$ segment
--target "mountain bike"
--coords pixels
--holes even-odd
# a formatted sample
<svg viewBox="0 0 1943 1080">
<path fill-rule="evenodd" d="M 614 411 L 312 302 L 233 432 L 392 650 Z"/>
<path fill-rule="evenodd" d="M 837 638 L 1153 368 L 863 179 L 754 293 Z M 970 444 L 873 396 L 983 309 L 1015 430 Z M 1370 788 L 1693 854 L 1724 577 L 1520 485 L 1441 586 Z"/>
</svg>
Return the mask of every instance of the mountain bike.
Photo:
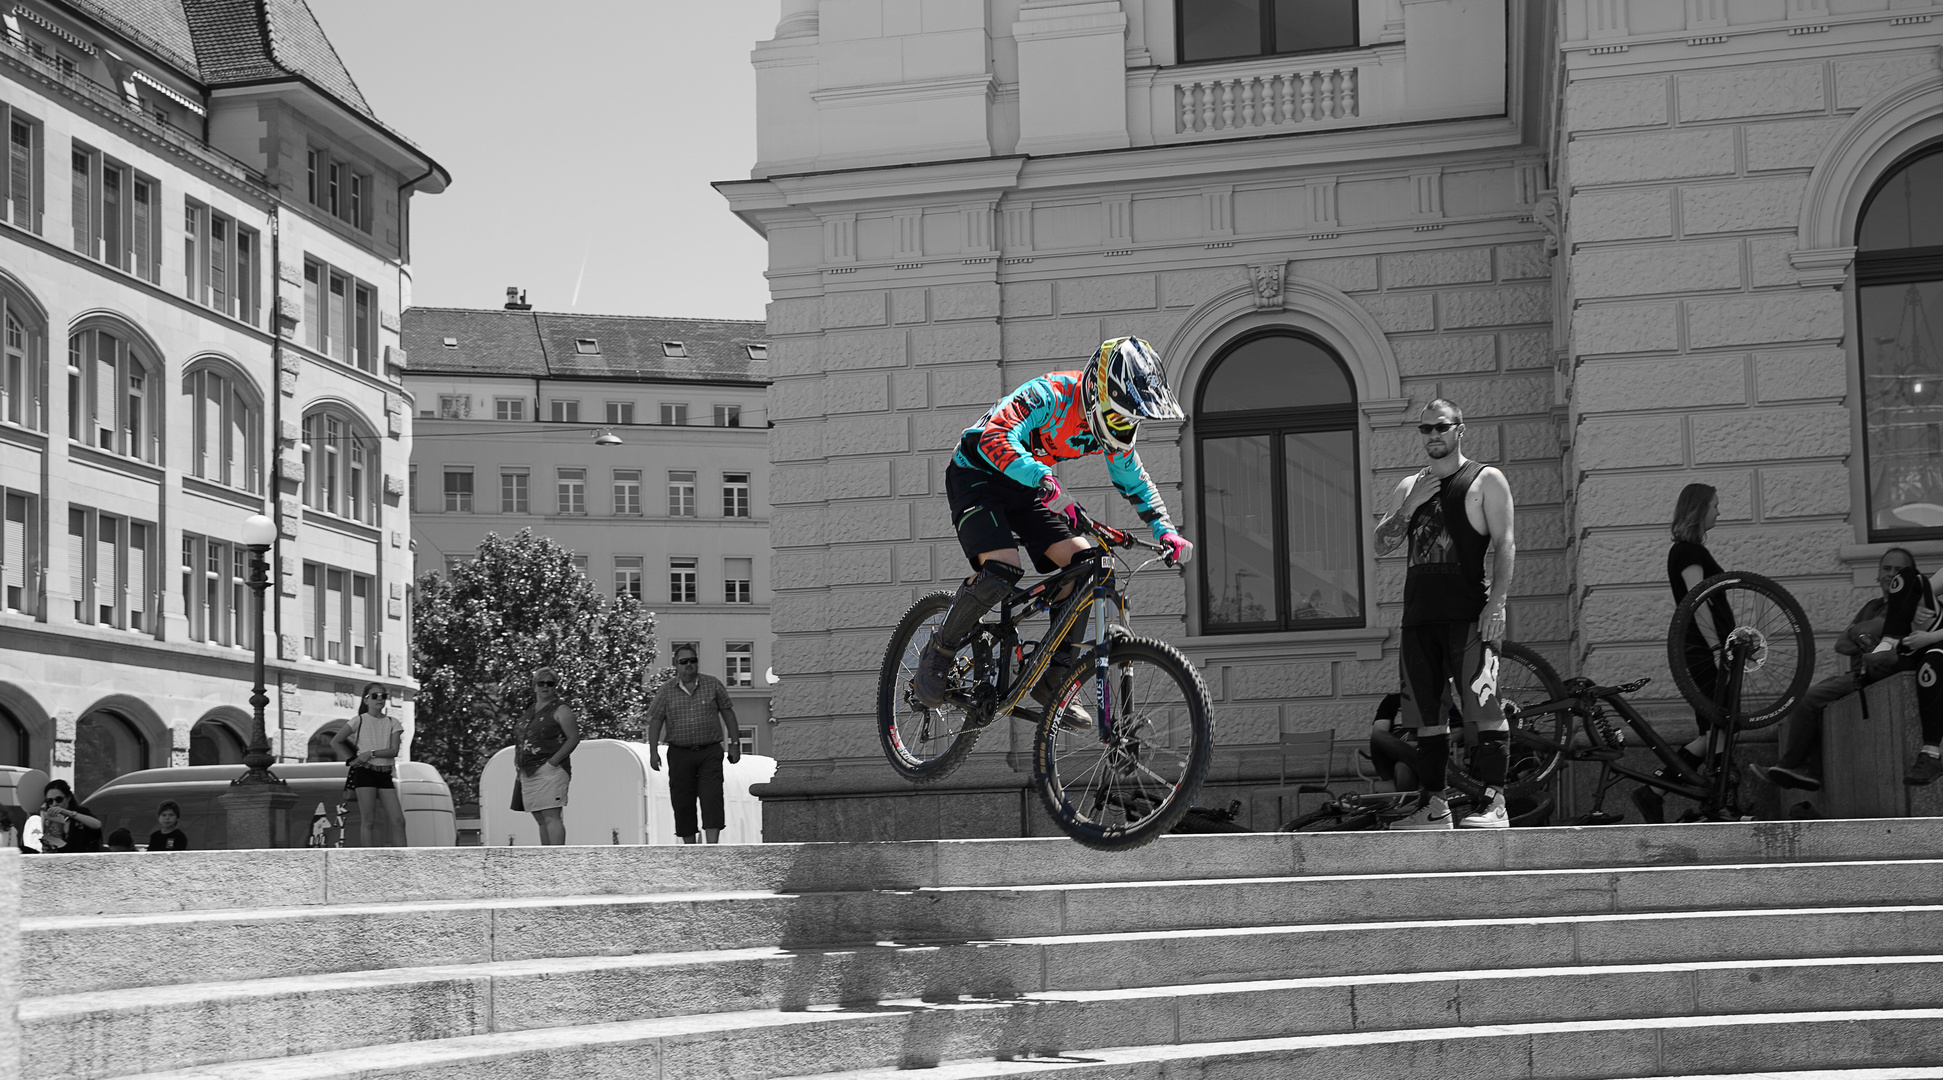
<svg viewBox="0 0 1943 1080">
<path fill-rule="evenodd" d="M 1164 547 L 1093 519 L 1075 502 L 1069 509 L 1079 531 L 1099 544 L 1077 554 L 1070 565 L 1026 588 L 1016 587 L 959 652 L 948 673 L 945 701 L 928 709 L 916 699 L 912 682 L 926 644 L 952 605 L 953 593 L 941 591 L 922 597 L 905 613 L 891 636 L 880 670 L 878 701 L 879 734 L 886 757 L 900 775 L 919 784 L 938 781 L 961 765 L 984 730 L 1005 715 L 1034 722 L 1033 785 L 1047 812 L 1066 834 L 1085 846 L 1108 851 L 1137 847 L 1170 830 L 1190 808 L 1208 769 L 1212 747 L 1210 696 L 1197 670 L 1171 645 L 1130 632 L 1124 582 L 1166 558 Z M 1060 646 L 1069 642 L 1085 650 L 1071 672 L 1055 687 L 1048 708 L 1029 698 Z M 1021 624 L 1045 612 L 1049 623 L 1036 641 Z M 1122 553 L 1142 551 L 1154 556 L 1131 566 Z M 1082 723 L 1069 705 L 1092 712 Z"/>
<path fill-rule="evenodd" d="M 1601 764 L 1589 820 L 1618 820 L 1601 809 L 1608 791 L 1621 780 L 1631 779 L 1656 792 L 1681 796 L 1698 804 L 1682 820 L 1735 820 L 1744 817 L 1737 760 L 1738 734 L 1775 723 L 1800 700 L 1813 673 L 1813 633 L 1799 603 L 1780 585 L 1758 574 L 1738 571 L 1711 576 L 1692 588 L 1676 610 L 1668 631 L 1668 656 L 1675 684 L 1687 702 L 1723 736 L 1712 740 L 1697 762 L 1684 755 L 1626 700 L 1652 680 L 1641 678 L 1614 685 L 1600 685 L 1585 677 L 1568 680 L 1557 699 L 1537 703 L 1509 699 L 1503 704 L 1513 728 L 1513 754 Z M 1657 769 L 1627 763 L 1628 732 L 1658 761 Z"/>
</svg>

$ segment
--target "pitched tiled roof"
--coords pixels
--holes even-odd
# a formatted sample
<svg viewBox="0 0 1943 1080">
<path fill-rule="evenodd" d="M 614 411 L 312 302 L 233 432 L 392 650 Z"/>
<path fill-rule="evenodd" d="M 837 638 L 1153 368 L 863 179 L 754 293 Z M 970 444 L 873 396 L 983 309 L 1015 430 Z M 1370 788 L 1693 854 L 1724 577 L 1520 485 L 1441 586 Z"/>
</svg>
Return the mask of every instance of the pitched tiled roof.
<svg viewBox="0 0 1943 1080">
<path fill-rule="evenodd" d="M 153 50 L 187 76 L 210 88 L 289 77 L 302 78 L 374 123 L 376 116 L 304 0 L 63 0 L 74 9 Z"/>
<path fill-rule="evenodd" d="M 402 314 L 402 339 L 410 374 L 461 374 L 669 381 L 769 382 L 768 361 L 750 358 L 748 346 L 767 342 L 766 324 L 760 321 L 712 320 L 516 311 L 413 307 Z M 580 338 L 596 341 L 598 353 L 582 353 L 576 346 Z M 666 343 L 680 343 L 687 356 L 668 357 Z"/>
</svg>

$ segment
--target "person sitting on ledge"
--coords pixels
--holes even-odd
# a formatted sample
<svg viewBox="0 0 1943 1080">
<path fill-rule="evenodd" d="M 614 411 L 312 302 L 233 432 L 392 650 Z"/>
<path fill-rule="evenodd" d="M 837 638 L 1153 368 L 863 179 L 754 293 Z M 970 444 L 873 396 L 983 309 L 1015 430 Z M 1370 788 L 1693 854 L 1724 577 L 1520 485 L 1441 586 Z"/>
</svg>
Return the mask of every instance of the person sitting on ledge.
<svg viewBox="0 0 1943 1080">
<path fill-rule="evenodd" d="M 1905 784 L 1924 787 L 1943 774 L 1943 690 L 1937 683 L 1943 669 L 1943 618 L 1930 580 L 1918 570 L 1909 550 L 1894 546 L 1883 553 L 1876 577 L 1882 593 L 1864 605 L 1834 645 L 1837 652 L 1850 658 L 1850 671 L 1815 683 L 1783 720 L 1781 761 L 1765 771 L 1767 779 L 1779 786 L 1813 791 L 1821 788 L 1820 767 L 1822 714 L 1827 705 L 1902 671 L 1916 671 L 1923 747 L 1904 779 Z"/>
</svg>

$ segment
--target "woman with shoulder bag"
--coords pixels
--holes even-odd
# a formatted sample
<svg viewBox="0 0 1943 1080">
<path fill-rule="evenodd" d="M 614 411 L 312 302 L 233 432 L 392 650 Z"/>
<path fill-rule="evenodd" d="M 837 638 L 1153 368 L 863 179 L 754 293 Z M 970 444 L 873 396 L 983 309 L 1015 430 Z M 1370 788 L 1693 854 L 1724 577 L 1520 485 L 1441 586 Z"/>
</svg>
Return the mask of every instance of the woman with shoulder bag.
<svg viewBox="0 0 1943 1080">
<path fill-rule="evenodd" d="M 576 714 L 560 697 L 558 672 L 548 666 L 532 673 L 535 702 L 524 717 L 516 755 L 518 774 L 514 809 L 524 809 L 535 817 L 543 846 L 560 846 L 567 842 L 563 815 L 571 773 L 571 754 L 580 741 Z"/>
<path fill-rule="evenodd" d="M 394 781 L 395 766 L 402 744 L 402 724 L 387 714 L 389 692 L 379 683 L 367 683 L 363 689 L 359 714 L 334 736 L 331 744 L 341 759 L 350 762 L 345 789 L 355 794 L 360 813 L 359 832 L 361 847 L 407 846 L 404 818 Z M 388 846 L 373 842 L 380 807 L 387 826 Z"/>
</svg>

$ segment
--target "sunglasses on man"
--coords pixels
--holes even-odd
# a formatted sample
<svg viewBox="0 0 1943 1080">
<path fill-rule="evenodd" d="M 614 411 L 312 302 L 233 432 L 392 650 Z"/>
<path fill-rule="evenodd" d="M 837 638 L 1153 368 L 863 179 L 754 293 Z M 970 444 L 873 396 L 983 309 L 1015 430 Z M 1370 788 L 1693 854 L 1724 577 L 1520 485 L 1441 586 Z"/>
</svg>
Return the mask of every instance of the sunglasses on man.
<svg viewBox="0 0 1943 1080">
<path fill-rule="evenodd" d="M 1460 426 L 1459 422 L 1444 421 L 1435 423 L 1421 423 L 1416 426 L 1422 435 L 1441 434 Z"/>
</svg>

